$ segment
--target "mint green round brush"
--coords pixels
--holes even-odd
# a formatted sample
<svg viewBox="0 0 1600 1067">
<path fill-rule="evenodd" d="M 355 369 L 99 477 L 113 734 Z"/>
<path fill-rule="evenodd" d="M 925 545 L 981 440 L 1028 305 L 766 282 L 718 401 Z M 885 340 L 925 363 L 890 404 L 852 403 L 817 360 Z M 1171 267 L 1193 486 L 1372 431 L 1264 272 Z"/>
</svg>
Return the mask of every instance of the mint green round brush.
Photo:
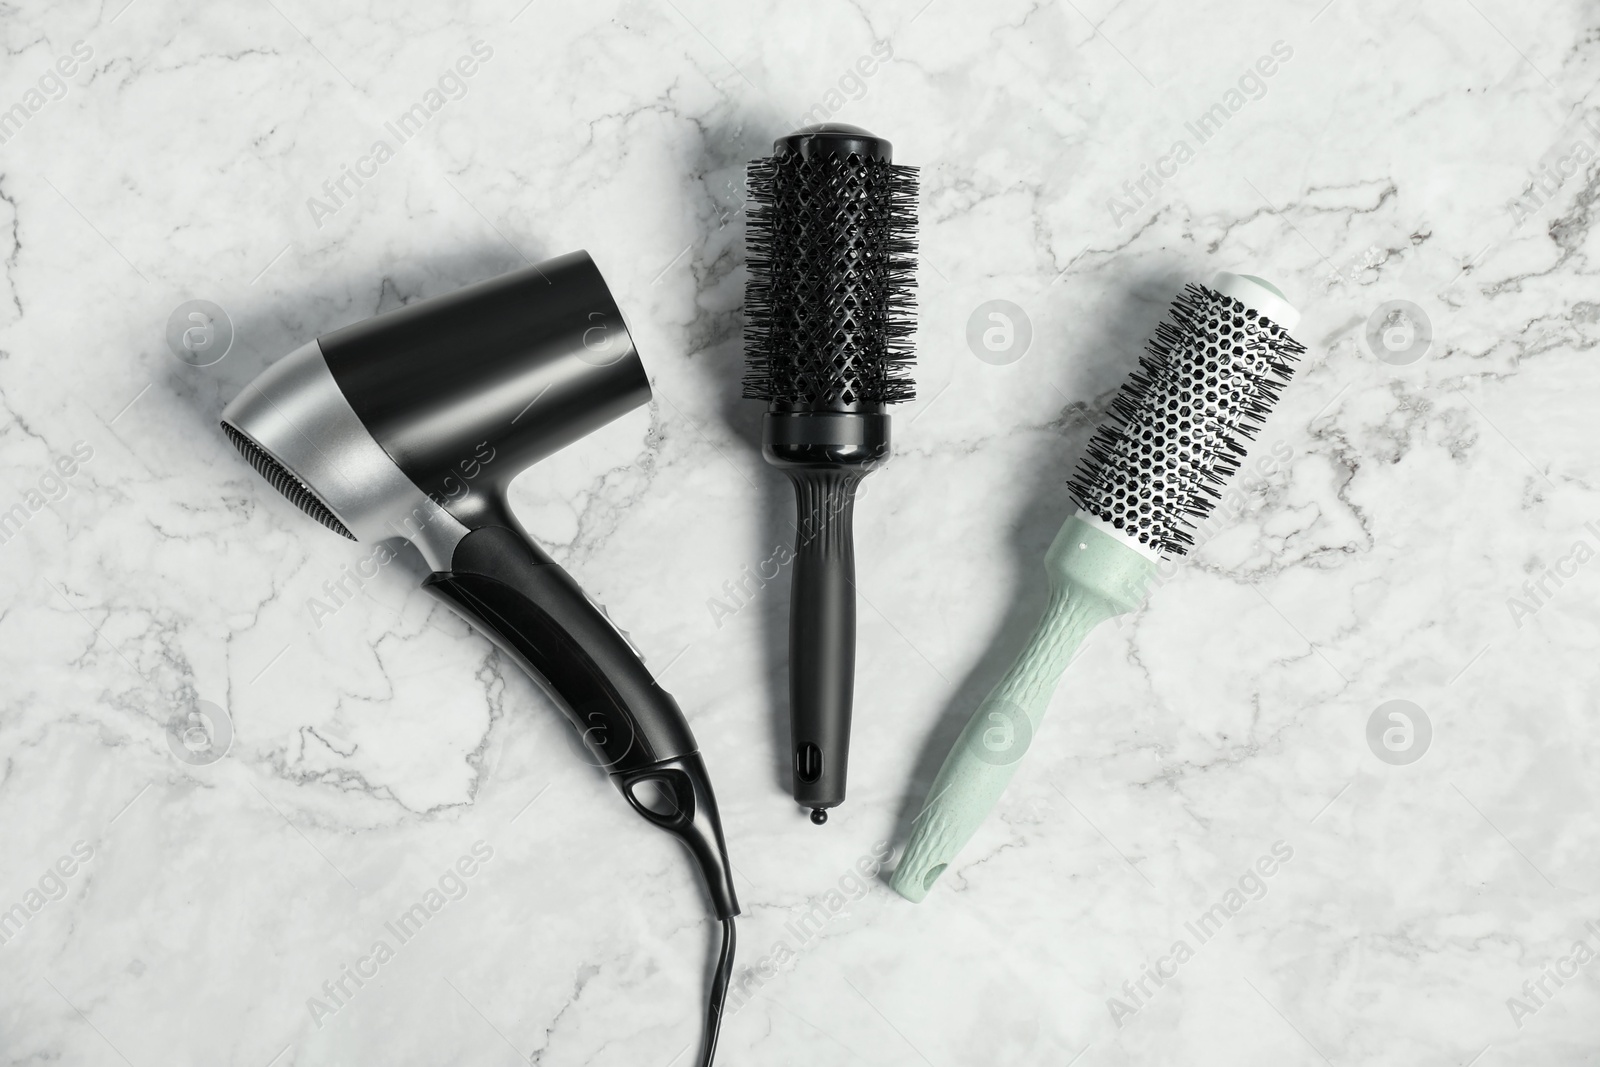
<svg viewBox="0 0 1600 1067">
<path fill-rule="evenodd" d="M 1070 487 L 1080 511 L 1065 522 L 1044 558 L 1050 596 L 1042 617 L 1020 655 L 971 717 L 936 777 L 890 885 L 906 899 L 920 902 L 998 801 L 1038 728 L 1058 682 L 1084 638 L 1102 621 L 1137 607 L 1162 554 L 1182 554 L 1192 542 L 1192 524 L 1206 517 L 1292 372 L 1292 363 L 1305 350 L 1288 334 L 1300 317 L 1281 292 L 1260 278 L 1222 273 L 1210 287 L 1189 286 L 1158 329 L 1137 369 L 1114 400 L 1111 419 L 1096 433 Z"/>
</svg>

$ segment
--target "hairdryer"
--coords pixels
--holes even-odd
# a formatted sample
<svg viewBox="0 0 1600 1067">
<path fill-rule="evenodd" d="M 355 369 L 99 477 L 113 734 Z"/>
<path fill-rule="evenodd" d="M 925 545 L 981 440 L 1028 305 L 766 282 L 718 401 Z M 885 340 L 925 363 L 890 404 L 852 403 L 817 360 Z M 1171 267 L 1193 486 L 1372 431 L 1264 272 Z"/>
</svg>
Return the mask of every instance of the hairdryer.
<svg viewBox="0 0 1600 1067">
<path fill-rule="evenodd" d="M 255 469 L 294 504 L 335 532 L 362 542 L 404 537 L 416 546 L 433 570 L 423 587 L 455 609 L 535 679 L 564 711 L 635 812 L 687 845 L 703 875 L 724 936 L 710 997 L 701 1063 L 711 1064 L 733 958 L 738 907 L 714 794 L 690 728 L 674 699 L 657 685 L 626 639 L 567 573 L 529 538 L 507 507 L 506 487 L 528 466 L 649 400 L 650 386 L 619 310 L 590 256 L 580 251 L 332 332 L 297 349 L 261 374 L 222 412 L 222 430 Z"/>
</svg>

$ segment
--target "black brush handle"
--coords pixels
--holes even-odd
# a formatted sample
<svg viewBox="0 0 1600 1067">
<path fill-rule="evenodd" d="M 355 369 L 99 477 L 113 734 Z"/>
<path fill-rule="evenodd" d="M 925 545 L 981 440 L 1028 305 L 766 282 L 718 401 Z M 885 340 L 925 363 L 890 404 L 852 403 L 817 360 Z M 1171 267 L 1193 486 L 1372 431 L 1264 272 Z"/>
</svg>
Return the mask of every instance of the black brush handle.
<svg viewBox="0 0 1600 1067">
<path fill-rule="evenodd" d="M 792 470 L 788 472 L 796 491 L 797 529 L 791 593 L 790 643 L 791 749 L 794 761 L 793 796 L 798 803 L 817 811 L 838 805 L 845 799 L 853 699 L 856 630 L 855 575 L 852 522 L 855 493 L 862 475 L 852 470 Z"/>
<path fill-rule="evenodd" d="M 812 820 L 820 826 L 827 819 L 826 810 L 843 802 L 846 793 L 854 684 L 856 599 L 852 520 L 856 490 L 862 478 L 890 455 L 889 418 L 879 405 L 863 405 L 864 410 L 843 412 L 768 410 L 763 429 L 763 454 L 768 461 L 786 472 L 796 488 L 797 524 L 790 621 L 790 677 L 793 795 L 799 804 L 812 809 Z"/>
<path fill-rule="evenodd" d="M 428 591 L 451 605 L 539 682 L 571 720 L 591 754 L 638 814 L 688 846 L 703 874 L 717 915 L 725 920 L 739 912 L 715 799 L 690 727 L 673 698 L 659 687 L 629 643 L 572 578 L 519 530 L 502 524 L 473 529 L 456 547 L 449 572 L 433 573 L 424 584 Z"/>
</svg>

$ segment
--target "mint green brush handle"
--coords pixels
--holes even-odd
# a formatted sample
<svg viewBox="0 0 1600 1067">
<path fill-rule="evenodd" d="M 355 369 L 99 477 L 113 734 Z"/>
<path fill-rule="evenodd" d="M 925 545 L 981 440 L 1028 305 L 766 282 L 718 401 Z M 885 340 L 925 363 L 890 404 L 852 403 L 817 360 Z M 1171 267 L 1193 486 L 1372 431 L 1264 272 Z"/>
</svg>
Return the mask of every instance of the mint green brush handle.
<svg viewBox="0 0 1600 1067">
<path fill-rule="evenodd" d="M 918 903 L 995 806 L 1031 742 L 1059 680 L 1086 635 L 1102 621 L 1129 611 L 1139 604 L 1157 561 L 1079 515 L 1067 520 L 1052 543 L 1045 560 L 1050 595 L 1044 614 L 1024 650 L 968 722 L 937 776 L 891 884 L 905 898 Z"/>
</svg>

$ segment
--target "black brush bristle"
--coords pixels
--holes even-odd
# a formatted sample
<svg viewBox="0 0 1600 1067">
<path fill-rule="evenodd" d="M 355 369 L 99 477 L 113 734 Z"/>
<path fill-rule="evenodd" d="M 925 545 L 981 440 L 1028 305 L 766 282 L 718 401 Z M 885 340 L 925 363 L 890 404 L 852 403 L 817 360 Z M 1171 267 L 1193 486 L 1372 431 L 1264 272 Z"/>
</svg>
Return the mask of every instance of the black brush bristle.
<svg viewBox="0 0 1600 1067">
<path fill-rule="evenodd" d="M 1181 556 L 1193 544 L 1193 526 L 1205 519 L 1219 500 L 1224 481 L 1236 471 L 1252 439 L 1293 374 L 1294 364 L 1306 350 L 1281 326 L 1235 299 L 1203 286 L 1189 284 L 1151 339 L 1138 367 L 1115 397 L 1110 418 L 1095 432 L 1068 488 L 1078 506 L 1154 550 Z"/>
<path fill-rule="evenodd" d="M 915 388 L 907 366 L 913 358 L 917 170 L 863 152 L 831 153 L 790 151 L 752 162 L 748 169 L 747 266 L 744 397 L 785 404 L 793 410 L 835 411 L 912 400 Z"/>
</svg>

